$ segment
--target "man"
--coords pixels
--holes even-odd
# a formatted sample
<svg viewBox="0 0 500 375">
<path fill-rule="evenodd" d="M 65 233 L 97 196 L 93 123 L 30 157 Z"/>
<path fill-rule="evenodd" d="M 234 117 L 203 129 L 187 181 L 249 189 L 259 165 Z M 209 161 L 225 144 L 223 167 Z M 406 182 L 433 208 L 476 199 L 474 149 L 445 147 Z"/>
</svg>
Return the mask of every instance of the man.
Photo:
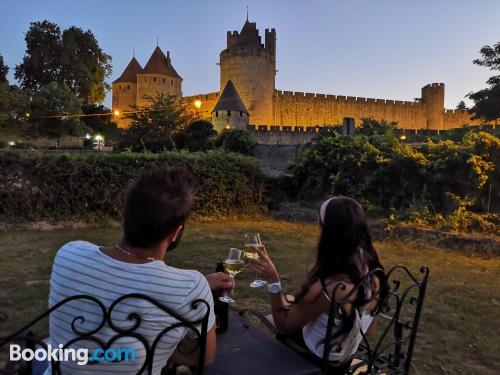
<svg viewBox="0 0 500 375">
<path fill-rule="evenodd" d="M 123 238 L 115 246 L 103 247 L 82 241 L 70 242 L 61 247 L 55 258 L 51 276 L 49 303 L 50 307 L 68 297 L 75 295 L 89 295 L 98 298 L 108 309 L 112 302 L 121 296 L 132 293 L 140 293 L 153 298 L 188 320 L 202 319 L 207 309 L 202 304 L 194 310 L 191 304 L 195 299 L 202 299 L 208 302 L 210 309 L 205 357 L 205 364 L 213 361 L 216 346 L 213 301 L 210 287 L 233 289 L 233 282 L 227 275 L 220 273 L 210 275 L 206 278 L 196 271 L 178 269 L 167 265 L 164 261 L 179 242 L 187 219 L 191 213 L 195 188 L 194 177 L 184 169 L 163 167 L 145 172 L 129 186 L 125 200 L 123 215 Z M 50 315 L 50 344 L 54 347 L 67 342 L 77 336 L 72 328 L 72 323 L 78 315 L 84 318 L 75 321 L 75 328 L 80 332 L 88 332 L 98 327 L 102 319 L 102 314 L 97 304 L 88 300 L 74 300 L 60 307 Z M 135 322 L 128 317 L 131 312 L 138 312 L 142 322 L 135 331 L 147 339 L 150 345 L 162 330 L 178 321 L 152 303 L 138 299 L 128 299 L 116 305 L 110 317 L 115 328 L 129 329 Z M 116 374 L 136 374 L 146 359 L 146 353 L 139 339 L 130 336 L 117 339 L 113 346 L 135 350 L 135 360 L 113 362 L 105 361 L 92 365 L 80 366 L 73 362 L 61 363 L 62 373 L 93 374 L 97 373 Z M 195 365 L 199 352 L 179 350 L 179 344 L 192 345 L 191 331 L 183 327 L 177 327 L 163 336 L 155 352 L 153 364 L 153 374 L 159 374 L 168 357 L 180 364 Z M 94 335 L 105 342 L 115 335 L 116 331 L 107 324 Z M 77 347 L 89 348 L 89 354 L 98 346 L 88 340 L 75 343 Z"/>
</svg>

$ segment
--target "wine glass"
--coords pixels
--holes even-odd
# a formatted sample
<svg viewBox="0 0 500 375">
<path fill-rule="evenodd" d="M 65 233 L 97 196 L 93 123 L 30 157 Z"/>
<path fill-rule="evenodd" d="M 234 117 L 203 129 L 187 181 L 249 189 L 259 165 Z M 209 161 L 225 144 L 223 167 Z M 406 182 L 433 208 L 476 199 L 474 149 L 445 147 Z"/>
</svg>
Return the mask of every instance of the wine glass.
<svg viewBox="0 0 500 375">
<path fill-rule="evenodd" d="M 230 248 L 229 252 L 226 259 L 223 262 L 224 269 L 227 274 L 232 278 L 237 274 L 243 270 L 245 265 L 242 256 L 243 252 L 241 250 L 234 248 Z M 232 298 L 231 298 L 226 290 L 223 295 L 218 299 L 221 301 L 230 304 L 236 301 Z"/>
<path fill-rule="evenodd" d="M 244 254 L 246 258 L 253 259 L 259 259 L 259 254 L 256 249 L 263 249 L 263 245 L 260 238 L 260 233 L 249 233 L 245 235 Z M 255 288 L 259 288 L 265 286 L 266 282 L 262 280 L 258 279 L 257 275 L 256 273 L 255 279 L 250 285 L 250 287 Z"/>
</svg>

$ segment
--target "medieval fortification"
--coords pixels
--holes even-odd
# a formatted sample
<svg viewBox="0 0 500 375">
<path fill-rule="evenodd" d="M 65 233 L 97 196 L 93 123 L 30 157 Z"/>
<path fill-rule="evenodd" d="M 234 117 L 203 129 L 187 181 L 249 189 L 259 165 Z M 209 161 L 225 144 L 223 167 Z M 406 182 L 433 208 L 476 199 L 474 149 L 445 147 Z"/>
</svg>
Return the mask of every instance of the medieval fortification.
<svg viewBox="0 0 500 375">
<path fill-rule="evenodd" d="M 166 57 L 158 46 L 143 69 L 134 56 L 123 73 L 113 84 L 113 109 L 123 113 L 133 110 L 134 106 L 144 105 L 144 95 L 154 96 L 158 92 L 176 95 L 200 117 L 210 119 L 219 131 L 222 127 L 241 127 L 243 117 L 249 124 L 248 128 L 264 132 L 315 132 L 322 127 L 342 124 L 344 118 L 353 118 L 358 126 L 363 118 L 372 118 L 397 123 L 400 129 L 416 129 L 443 130 L 477 124 L 466 111 L 444 109 L 445 85 L 442 83 L 431 83 L 421 88 L 421 99 L 414 101 L 406 101 L 287 91 L 277 90 L 275 86 L 276 64 L 276 29 L 266 29 L 263 41 L 255 24 L 247 20 L 240 32 L 235 31 L 227 32 L 227 48 L 220 53 L 220 88 L 218 92 L 182 97 L 182 79 L 172 65 L 169 52 Z M 234 86 L 228 88 L 223 102 L 218 103 L 224 89 L 230 80 Z M 117 120 L 120 126 L 127 126 L 127 119 L 123 115 Z M 231 120 L 231 116 L 240 116 L 237 122 Z M 233 100 L 226 96 L 230 94 L 237 97 Z M 226 125 L 220 124 L 223 118 Z M 239 105 L 232 109 L 237 101 Z"/>
</svg>

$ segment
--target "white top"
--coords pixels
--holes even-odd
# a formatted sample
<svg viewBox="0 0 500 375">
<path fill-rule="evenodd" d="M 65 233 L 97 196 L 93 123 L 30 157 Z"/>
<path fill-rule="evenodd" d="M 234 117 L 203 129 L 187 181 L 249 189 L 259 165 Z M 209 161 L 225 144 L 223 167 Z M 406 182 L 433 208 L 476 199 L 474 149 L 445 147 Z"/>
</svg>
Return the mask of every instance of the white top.
<svg viewBox="0 0 500 375">
<path fill-rule="evenodd" d="M 178 269 L 167 265 L 161 260 L 142 264 L 134 264 L 116 260 L 103 253 L 96 245 L 82 241 L 75 241 L 66 244 L 59 249 L 54 261 L 50 282 L 49 307 L 68 297 L 80 294 L 95 296 L 108 308 L 114 300 L 123 295 L 133 293 L 141 293 L 153 298 L 170 308 L 183 317 L 190 320 L 199 320 L 205 315 L 206 309 L 200 304 L 196 311 L 192 309 L 191 302 L 196 299 L 204 299 L 210 306 L 208 329 L 212 327 L 215 321 L 213 306 L 213 298 L 206 278 L 199 271 Z M 65 304 L 50 314 L 50 343 L 53 348 L 65 343 L 76 335 L 71 328 L 71 323 L 77 315 L 85 317 L 83 323 L 75 322 L 76 327 L 83 331 L 97 327 L 102 317 L 101 309 L 94 303 L 89 300 L 76 300 Z M 178 321 L 165 312 L 149 302 L 137 299 L 128 299 L 117 305 L 112 316 L 112 322 L 118 327 L 130 327 L 132 321 L 126 319 L 129 313 L 138 312 L 142 320 L 136 332 L 144 336 L 150 344 L 163 329 Z M 131 348 L 136 350 L 136 360 L 127 362 L 101 362 L 97 364 L 81 366 L 73 362 L 61 362 L 62 373 L 81 374 L 136 374 L 147 356 L 138 338 L 125 337 L 117 340 L 113 348 Z M 178 327 L 163 336 L 155 352 L 153 373 L 158 375 L 177 345 L 191 331 L 183 327 Z M 106 324 L 95 336 L 106 342 L 117 333 Z M 82 341 L 71 347 L 89 348 L 89 356 L 97 345 L 87 341 Z M 50 365 L 46 373 L 50 373 Z"/>
<path fill-rule="evenodd" d="M 352 330 L 358 332 L 355 335 L 354 332 L 348 333 L 339 338 L 341 351 L 337 353 L 335 346 L 330 353 L 330 361 L 339 364 L 343 363 L 350 359 L 356 352 L 358 347 L 362 340 L 362 336 L 360 332 L 360 328 L 365 334 L 373 320 L 372 314 L 362 314 L 361 319 L 355 319 L 360 324 L 355 323 Z M 328 314 L 322 313 L 315 319 L 307 323 L 304 327 L 302 332 L 304 341 L 310 351 L 322 359 L 324 348 L 324 343 L 318 344 L 325 339 L 328 321 Z M 340 319 L 335 319 L 335 324 L 332 330 L 332 336 L 339 332 L 343 323 Z"/>
</svg>

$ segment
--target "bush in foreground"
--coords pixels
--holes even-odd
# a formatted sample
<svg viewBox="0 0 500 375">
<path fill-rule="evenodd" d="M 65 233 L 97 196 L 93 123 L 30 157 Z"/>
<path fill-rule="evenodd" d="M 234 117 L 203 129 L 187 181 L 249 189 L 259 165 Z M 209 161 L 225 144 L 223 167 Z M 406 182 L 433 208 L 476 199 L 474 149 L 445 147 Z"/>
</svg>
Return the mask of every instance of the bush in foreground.
<svg viewBox="0 0 500 375">
<path fill-rule="evenodd" d="M 0 153 L 0 168 L 2 175 L 0 182 L 0 216 L 2 220 L 16 221 L 46 219 L 91 219 L 106 218 L 119 219 L 123 192 L 128 183 L 145 169 L 160 165 L 183 166 L 189 169 L 198 179 L 200 186 L 195 202 L 195 213 L 202 216 L 234 215 L 256 211 L 263 189 L 263 178 L 256 160 L 248 157 L 220 152 L 197 153 L 169 152 L 158 154 L 143 153 L 97 154 L 30 155 L 11 152 Z"/>
</svg>

